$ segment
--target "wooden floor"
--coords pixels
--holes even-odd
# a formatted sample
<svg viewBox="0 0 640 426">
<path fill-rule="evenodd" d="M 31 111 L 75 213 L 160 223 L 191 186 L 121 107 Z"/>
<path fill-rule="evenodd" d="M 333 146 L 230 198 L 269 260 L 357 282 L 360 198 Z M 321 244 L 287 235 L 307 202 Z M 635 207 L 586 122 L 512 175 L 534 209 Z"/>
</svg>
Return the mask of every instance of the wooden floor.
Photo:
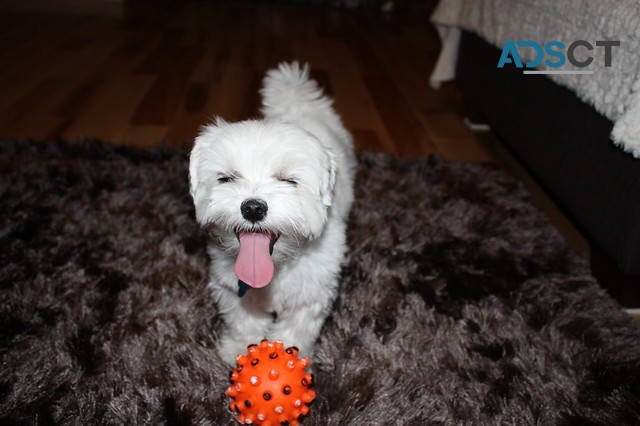
<svg viewBox="0 0 640 426">
<path fill-rule="evenodd" d="M 218 115 L 230 121 L 257 116 L 259 103 L 258 89 L 264 72 L 281 61 L 294 59 L 311 64 L 313 76 L 325 87 L 354 137 L 358 149 L 374 149 L 413 158 L 436 153 L 455 161 L 500 161 L 528 184 L 539 204 L 577 251 L 586 257 L 589 247 L 565 218 L 507 155 L 502 155 L 490 133 L 477 137 L 464 125 L 461 95 L 452 83 L 436 91 L 429 87 L 428 79 L 441 45 L 428 16 L 435 0 L 402 2 L 422 5 L 385 15 L 375 10 L 349 10 L 258 1 L 135 0 L 0 0 L 0 134 L 0 138 L 68 139 L 97 138 L 114 143 L 144 146 L 160 143 L 190 147 L 199 127 Z"/>
<path fill-rule="evenodd" d="M 122 3 L 102 0 L 86 0 L 82 9 L 69 0 L 56 11 L 37 2 L 38 7 L 27 8 L 30 0 L 20 1 L 0 14 L 0 87 L 0 137 L 64 138 L 71 140 L 88 137 L 143 146 L 165 141 L 177 146 L 189 146 L 201 125 L 217 115 L 233 121 L 258 115 L 258 90 L 264 72 L 279 62 L 294 59 L 312 64 L 313 75 L 335 99 L 336 106 L 360 148 L 372 148 L 411 157 L 437 153 L 454 160 L 487 161 L 491 156 L 463 124 L 461 96 L 452 84 L 434 92 L 427 83 L 440 46 L 436 30 L 429 24 L 429 7 L 387 15 L 371 10 L 352 11 L 313 6 L 279 5 L 268 2 L 160 1 Z"/>
</svg>

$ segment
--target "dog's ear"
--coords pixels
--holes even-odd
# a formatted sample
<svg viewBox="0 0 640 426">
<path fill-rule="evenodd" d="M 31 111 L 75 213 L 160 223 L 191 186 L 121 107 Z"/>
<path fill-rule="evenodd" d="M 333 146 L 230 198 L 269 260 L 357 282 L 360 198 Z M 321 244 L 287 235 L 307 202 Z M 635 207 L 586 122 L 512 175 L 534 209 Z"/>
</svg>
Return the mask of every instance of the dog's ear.
<svg viewBox="0 0 640 426">
<path fill-rule="evenodd" d="M 204 185 L 200 178 L 200 168 L 203 142 L 200 136 L 195 141 L 190 155 L 189 172 L 189 179 L 190 191 L 195 207 L 196 213 L 196 217 L 199 223 L 203 213 L 202 210 L 206 204 L 206 191 Z"/>
<path fill-rule="evenodd" d="M 193 199 L 195 207 L 197 221 L 201 223 L 204 219 L 208 203 L 208 196 L 209 190 L 206 183 L 206 179 L 207 171 L 202 169 L 206 164 L 206 153 L 212 144 L 219 126 L 227 124 L 222 119 L 216 118 L 215 123 L 202 127 L 199 134 L 195 140 L 190 156 L 189 171 L 189 183 L 190 193 Z"/>
<path fill-rule="evenodd" d="M 332 204 L 336 174 L 337 165 L 336 161 L 335 156 L 331 151 L 327 151 L 327 157 L 324 163 L 325 171 L 321 186 L 321 196 L 323 204 L 328 207 Z"/>
</svg>

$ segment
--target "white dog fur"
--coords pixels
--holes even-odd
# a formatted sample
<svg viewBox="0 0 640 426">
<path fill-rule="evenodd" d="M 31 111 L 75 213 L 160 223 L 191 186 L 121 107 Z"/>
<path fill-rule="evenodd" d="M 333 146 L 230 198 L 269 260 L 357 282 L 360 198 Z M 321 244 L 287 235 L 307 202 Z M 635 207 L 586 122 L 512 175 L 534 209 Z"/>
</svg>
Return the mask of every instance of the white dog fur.
<svg viewBox="0 0 640 426">
<path fill-rule="evenodd" d="M 284 64 L 266 74 L 262 90 L 264 119 L 229 124 L 220 119 L 202 129 L 195 142 L 190 161 L 190 190 L 195 204 L 196 220 L 213 235 L 208 250 L 211 259 L 210 286 L 226 326 L 219 340 L 219 355 L 231 365 L 238 354 L 245 353 L 248 344 L 258 343 L 264 338 L 283 341 L 287 346 L 297 346 L 303 356 L 311 356 L 315 342 L 337 292 L 338 278 L 346 247 L 346 225 L 353 198 L 355 163 L 351 136 L 344 128 L 329 99 L 309 76 L 308 66 Z M 275 270 L 269 284 L 258 283 L 241 298 L 238 294 L 238 278 L 234 268 L 240 249 L 239 235 L 267 235 L 273 245 L 271 260 Z M 268 208 L 262 221 L 247 220 L 241 211 L 242 202 L 253 199 L 263 201 Z"/>
</svg>

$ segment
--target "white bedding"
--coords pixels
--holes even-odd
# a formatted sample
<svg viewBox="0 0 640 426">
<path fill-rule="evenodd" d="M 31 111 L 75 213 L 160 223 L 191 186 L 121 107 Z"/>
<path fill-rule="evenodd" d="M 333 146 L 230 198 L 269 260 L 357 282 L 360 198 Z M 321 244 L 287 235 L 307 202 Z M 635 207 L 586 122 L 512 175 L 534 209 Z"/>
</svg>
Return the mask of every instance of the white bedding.
<svg viewBox="0 0 640 426">
<path fill-rule="evenodd" d="M 587 75 L 548 75 L 552 80 L 574 91 L 580 98 L 614 123 L 611 136 L 613 141 L 636 158 L 640 158 L 640 1 L 636 0 L 462 0 L 441 0 L 431 18 L 438 29 L 443 40 L 443 49 L 431 77 L 431 83 L 434 87 L 454 77 L 460 29 L 473 31 L 495 46 L 501 48 L 506 40 L 533 40 L 543 44 L 548 41 L 559 40 L 569 45 L 573 40 L 587 40 L 595 47 L 591 54 L 594 59 L 587 69 L 595 72 Z M 595 40 L 620 40 L 620 46 L 612 48 L 612 67 L 604 67 L 603 49 L 595 46 Z M 575 52 L 587 53 L 584 49 Z M 533 58 L 522 57 L 528 61 Z"/>
</svg>

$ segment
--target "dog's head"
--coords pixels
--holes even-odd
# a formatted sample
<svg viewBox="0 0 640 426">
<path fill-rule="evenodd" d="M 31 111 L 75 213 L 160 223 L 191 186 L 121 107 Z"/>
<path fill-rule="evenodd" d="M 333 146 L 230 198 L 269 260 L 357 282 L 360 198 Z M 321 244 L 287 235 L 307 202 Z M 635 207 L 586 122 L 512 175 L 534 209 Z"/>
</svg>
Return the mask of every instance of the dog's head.
<svg viewBox="0 0 640 426">
<path fill-rule="evenodd" d="M 295 125 L 270 121 L 247 121 L 231 124 L 218 119 L 215 124 L 204 127 L 195 142 L 190 161 L 190 191 L 195 203 L 196 218 L 199 224 L 211 230 L 218 245 L 227 253 L 237 256 L 236 271 L 240 279 L 255 287 L 261 287 L 269 283 L 273 274 L 273 261 L 280 262 L 295 255 L 302 246 L 320 235 L 326 224 L 332 199 L 336 168 L 333 156 L 316 137 Z"/>
</svg>

